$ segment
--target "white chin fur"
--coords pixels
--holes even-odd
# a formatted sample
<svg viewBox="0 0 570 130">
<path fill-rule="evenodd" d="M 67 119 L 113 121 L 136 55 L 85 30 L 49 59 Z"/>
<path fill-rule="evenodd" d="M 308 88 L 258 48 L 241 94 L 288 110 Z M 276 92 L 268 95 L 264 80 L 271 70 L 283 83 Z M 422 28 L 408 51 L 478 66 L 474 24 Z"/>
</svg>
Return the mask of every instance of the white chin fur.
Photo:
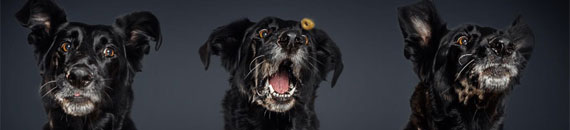
<svg viewBox="0 0 570 130">
<path fill-rule="evenodd" d="M 515 66 L 507 64 L 501 64 L 491 63 L 493 64 L 480 65 L 476 65 L 474 70 L 479 76 L 478 80 L 481 88 L 485 88 L 488 90 L 497 91 L 501 91 L 507 88 L 508 88 L 512 81 L 512 77 L 517 75 L 519 73 L 518 72 Z M 503 76 L 499 77 L 483 74 L 484 70 L 485 70 L 491 67 L 502 67 L 506 68 L 508 72 Z"/>
<path fill-rule="evenodd" d="M 85 102 L 87 103 L 79 103 L 63 102 L 62 104 L 62 108 L 64 111 L 66 113 L 73 116 L 82 116 L 86 115 L 90 113 L 95 109 L 95 105 L 90 101 Z"/>
</svg>

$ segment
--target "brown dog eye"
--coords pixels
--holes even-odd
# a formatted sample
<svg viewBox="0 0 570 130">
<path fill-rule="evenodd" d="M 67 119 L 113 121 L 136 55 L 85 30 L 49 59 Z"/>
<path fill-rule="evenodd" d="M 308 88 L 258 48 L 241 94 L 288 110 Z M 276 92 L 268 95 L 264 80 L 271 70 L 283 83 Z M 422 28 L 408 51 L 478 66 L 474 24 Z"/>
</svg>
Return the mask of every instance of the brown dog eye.
<svg viewBox="0 0 570 130">
<path fill-rule="evenodd" d="M 263 29 L 259 31 L 259 36 L 260 38 L 264 38 L 267 37 L 268 33 L 268 30 L 267 29 Z"/>
<path fill-rule="evenodd" d="M 468 40 L 467 36 L 462 36 L 458 38 L 456 42 L 458 43 L 456 44 L 462 45 L 466 45 L 468 41 Z"/>
<path fill-rule="evenodd" d="M 115 53 L 114 49 L 113 49 L 109 47 L 107 47 L 106 49 L 105 47 L 104 54 L 106 57 L 112 57 L 116 54 Z"/>
<path fill-rule="evenodd" d="M 302 35 L 302 36 L 304 39 L 305 45 L 309 45 L 309 40 L 307 36 L 306 35 Z"/>
<path fill-rule="evenodd" d="M 64 52 L 68 52 L 71 48 L 71 44 L 68 42 L 66 41 L 62 43 L 60 47 Z"/>
</svg>

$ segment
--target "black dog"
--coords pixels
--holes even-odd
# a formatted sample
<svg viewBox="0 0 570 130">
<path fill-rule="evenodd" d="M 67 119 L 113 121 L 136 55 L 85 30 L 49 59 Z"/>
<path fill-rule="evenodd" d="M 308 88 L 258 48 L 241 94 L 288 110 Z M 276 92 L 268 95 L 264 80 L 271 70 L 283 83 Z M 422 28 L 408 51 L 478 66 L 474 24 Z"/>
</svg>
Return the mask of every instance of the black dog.
<svg viewBox="0 0 570 130">
<path fill-rule="evenodd" d="M 405 57 L 413 62 L 415 71 L 418 75 L 420 80 L 411 99 L 411 105 L 412 113 L 406 130 L 491 130 L 502 129 L 503 123 L 505 98 L 508 94 L 519 81 L 522 71 L 530 57 L 534 42 L 534 36 L 528 25 L 521 23 L 520 17 L 516 19 L 513 24 L 505 29 L 497 29 L 469 24 L 462 25 L 453 29 L 447 29 L 445 23 L 440 19 L 432 2 L 425 0 L 412 5 L 399 8 L 399 20 L 405 41 Z"/>
<path fill-rule="evenodd" d="M 131 86 L 135 73 L 141 70 L 141 61 L 144 55 L 149 53 L 149 41 L 157 42 L 156 50 L 159 48 L 161 38 L 159 24 L 157 18 L 149 12 L 137 12 L 119 17 L 113 26 L 103 25 L 91 25 L 75 22 L 68 22 L 64 11 L 51 0 L 30 0 L 25 5 L 16 15 L 18 21 L 25 27 L 31 29 L 28 39 L 29 43 L 35 47 L 35 54 L 40 70 L 40 74 L 43 79 L 40 91 L 44 107 L 49 120 L 43 128 L 54 130 L 111 129 L 115 130 L 124 129 L 136 129 L 130 117 L 130 110 L 133 100 L 133 96 Z"/>
<path fill-rule="evenodd" d="M 223 102 L 225 121 L 225 129 L 268 129 L 318 129 L 318 121 L 314 109 L 315 92 L 320 82 L 325 80 L 327 73 L 334 70 L 332 84 L 333 87 L 343 68 L 340 50 L 324 31 L 317 29 L 302 29 L 300 22 L 268 17 L 256 23 L 243 19 L 218 28 L 212 33 L 207 41 L 200 49 L 201 60 L 208 69 L 210 54 L 219 55 L 225 68 L 231 75 L 230 81 L 231 87 L 228 91 Z"/>
</svg>

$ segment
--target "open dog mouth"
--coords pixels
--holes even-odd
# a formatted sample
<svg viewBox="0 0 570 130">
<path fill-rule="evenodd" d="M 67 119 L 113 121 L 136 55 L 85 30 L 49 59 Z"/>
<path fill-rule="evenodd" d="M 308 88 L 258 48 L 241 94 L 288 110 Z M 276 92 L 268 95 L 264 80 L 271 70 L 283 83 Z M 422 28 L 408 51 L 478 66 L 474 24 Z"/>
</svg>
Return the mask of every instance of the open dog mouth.
<svg viewBox="0 0 570 130">
<path fill-rule="evenodd" d="M 266 82 L 266 87 L 269 88 L 271 96 L 275 99 L 279 101 L 285 101 L 289 100 L 296 90 L 296 88 L 293 81 L 294 80 L 291 75 L 289 72 L 284 71 L 280 71 L 270 77 Z"/>
<path fill-rule="evenodd" d="M 265 98 L 261 100 L 257 100 L 257 103 L 262 106 L 271 111 L 278 112 L 283 112 L 287 111 L 293 107 L 295 102 L 294 96 L 297 91 L 297 87 L 299 83 L 298 81 L 298 77 L 293 74 L 293 70 L 290 66 L 285 64 L 281 64 L 276 72 L 269 74 L 269 76 L 263 80 L 263 85 L 262 92 L 257 95 Z"/>
</svg>

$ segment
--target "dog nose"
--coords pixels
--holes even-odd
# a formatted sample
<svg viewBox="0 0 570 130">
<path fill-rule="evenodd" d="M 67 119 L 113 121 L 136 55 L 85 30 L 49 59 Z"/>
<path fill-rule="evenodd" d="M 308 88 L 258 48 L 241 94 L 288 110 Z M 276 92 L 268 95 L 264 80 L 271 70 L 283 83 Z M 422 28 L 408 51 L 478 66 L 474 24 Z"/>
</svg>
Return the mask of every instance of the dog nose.
<svg viewBox="0 0 570 130">
<path fill-rule="evenodd" d="M 490 47 L 493 51 L 496 54 L 500 56 L 506 56 L 511 55 L 514 50 L 514 47 L 509 39 L 505 38 L 499 38 L 492 40 L 490 43 Z"/>
<path fill-rule="evenodd" d="M 74 67 L 67 72 L 66 77 L 67 81 L 73 86 L 79 88 L 86 87 L 93 79 L 93 75 L 91 71 L 89 71 L 89 69 L 85 67 Z"/>
<path fill-rule="evenodd" d="M 288 31 L 281 34 L 278 39 L 278 43 L 281 47 L 285 48 L 289 48 L 297 46 L 300 44 L 301 44 L 305 41 L 304 40 L 301 35 L 300 32 L 296 31 Z"/>
</svg>

